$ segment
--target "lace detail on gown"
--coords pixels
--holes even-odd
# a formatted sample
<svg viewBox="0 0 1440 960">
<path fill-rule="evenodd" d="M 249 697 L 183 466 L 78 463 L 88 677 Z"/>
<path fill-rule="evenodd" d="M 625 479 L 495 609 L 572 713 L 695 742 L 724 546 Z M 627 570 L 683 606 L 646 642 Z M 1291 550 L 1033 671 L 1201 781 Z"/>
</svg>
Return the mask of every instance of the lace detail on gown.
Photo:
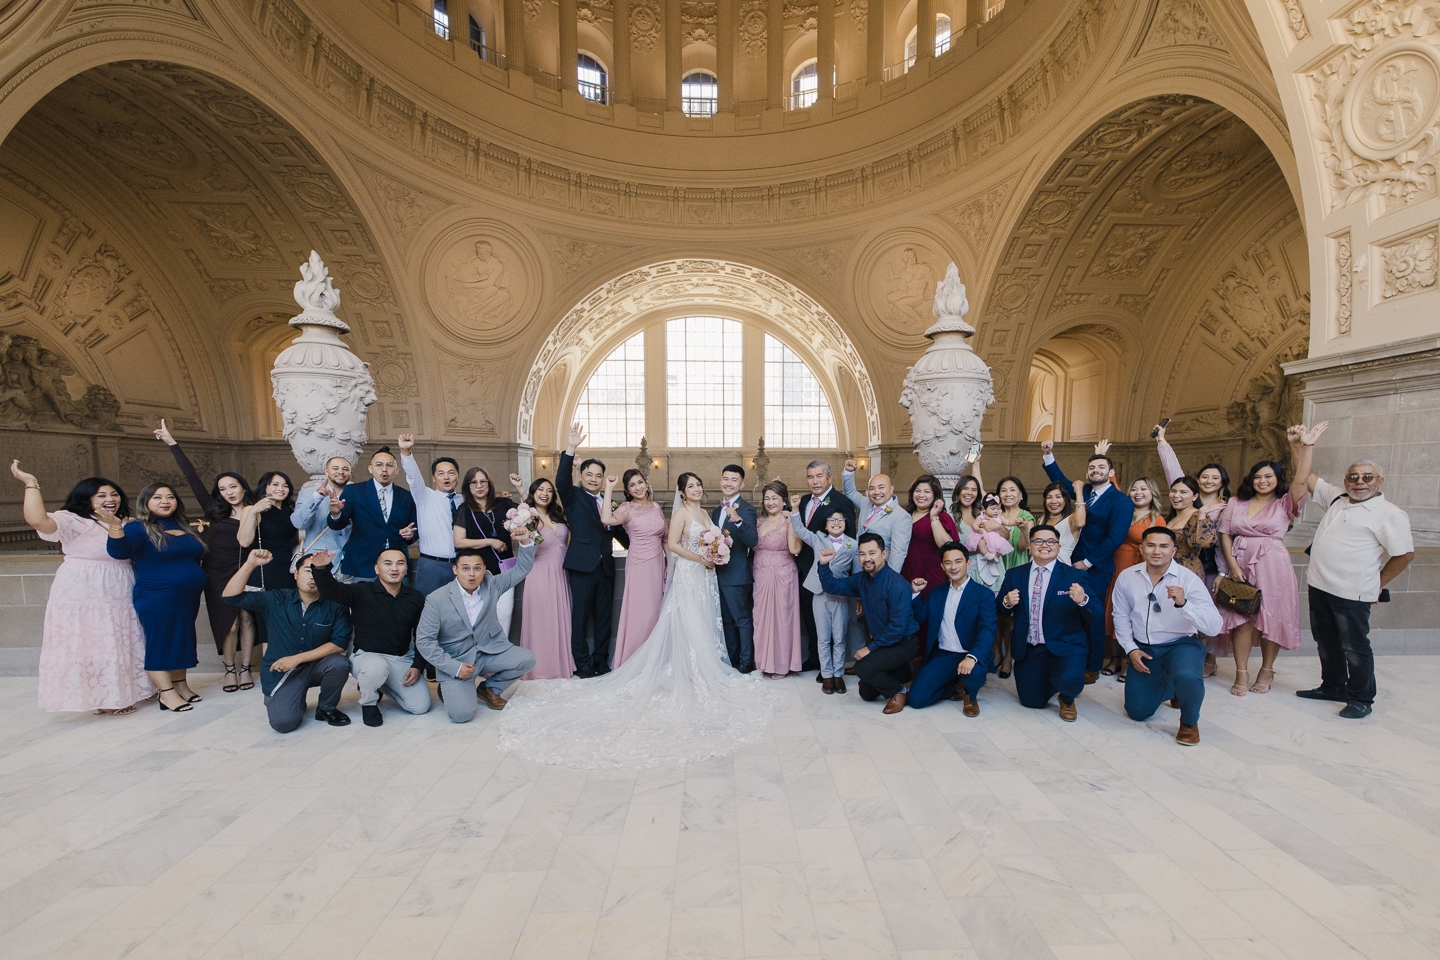
<svg viewBox="0 0 1440 960">
<path fill-rule="evenodd" d="M 646 642 L 623 666 L 599 678 L 523 682 L 499 720 L 500 747 L 534 761 L 580 768 L 636 768 L 668 763 L 691 763 L 732 753 L 738 746 L 765 738 L 779 699 L 756 674 L 744 675 L 730 667 L 725 649 L 715 572 L 694 561 L 676 558 L 668 581 L 659 619 Z M 692 520 L 685 539 L 686 548 L 697 552 L 702 525 Z"/>
</svg>

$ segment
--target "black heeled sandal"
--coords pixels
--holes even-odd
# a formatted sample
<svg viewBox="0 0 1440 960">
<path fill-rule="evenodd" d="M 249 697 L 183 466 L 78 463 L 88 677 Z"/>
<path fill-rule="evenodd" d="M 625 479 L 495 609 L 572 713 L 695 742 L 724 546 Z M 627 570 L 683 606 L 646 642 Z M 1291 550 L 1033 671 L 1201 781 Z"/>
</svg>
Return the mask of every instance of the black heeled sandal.
<svg viewBox="0 0 1440 960">
<path fill-rule="evenodd" d="M 232 675 L 236 676 L 237 682 L 233 684 L 225 683 L 222 687 L 223 692 L 235 692 L 241 688 L 238 682 L 238 672 L 234 664 L 226 664 L 224 674 L 226 678 Z"/>
<path fill-rule="evenodd" d="M 185 712 L 194 710 L 193 704 L 187 702 L 179 706 L 173 708 L 166 705 L 163 700 L 163 696 L 158 699 L 160 709 L 163 711 Z M 174 690 L 174 686 L 158 691 L 161 696 L 165 692 L 170 692 Z"/>
<path fill-rule="evenodd" d="M 250 666 L 241 667 L 239 672 L 252 675 L 252 680 L 248 682 L 243 682 L 239 683 L 239 689 L 243 691 L 253 689 L 255 685 L 253 679 L 253 672 Z"/>
</svg>

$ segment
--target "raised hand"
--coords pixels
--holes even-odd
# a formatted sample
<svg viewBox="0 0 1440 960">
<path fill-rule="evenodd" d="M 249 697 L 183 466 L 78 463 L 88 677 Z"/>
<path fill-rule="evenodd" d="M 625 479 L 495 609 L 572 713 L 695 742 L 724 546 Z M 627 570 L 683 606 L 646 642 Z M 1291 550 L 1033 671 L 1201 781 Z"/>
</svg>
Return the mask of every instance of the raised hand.
<svg viewBox="0 0 1440 960">
<path fill-rule="evenodd" d="M 93 511 L 94 518 L 101 523 L 110 528 L 111 532 L 118 532 L 122 526 L 121 522 L 113 512 L 102 507 L 96 507 Z"/>
<path fill-rule="evenodd" d="M 512 536 L 512 541 L 523 546 L 528 546 L 531 542 L 535 533 L 527 527 L 513 533 Z"/>
<path fill-rule="evenodd" d="M 830 561 L 834 558 L 837 552 L 828 547 L 823 549 L 818 553 L 817 558 L 818 562 L 823 565 L 828 565 Z"/>
<path fill-rule="evenodd" d="M 608 475 L 606 478 L 605 488 L 607 495 L 614 489 L 618 482 L 618 478 L 614 475 Z"/>
<path fill-rule="evenodd" d="M 337 495 L 330 496 L 330 515 L 336 519 L 341 515 L 344 501 Z"/>
<path fill-rule="evenodd" d="M 853 458 L 847 458 L 844 464 L 844 472 L 854 473 L 857 469 L 857 461 Z"/>
<path fill-rule="evenodd" d="M 263 549 L 251 550 L 246 561 L 254 566 L 264 566 L 273 561 L 273 555 L 271 551 Z"/>
<path fill-rule="evenodd" d="M 726 511 L 727 515 L 731 522 L 738 524 L 741 522 L 741 518 L 737 508 L 733 502 L 727 506 Z"/>
<path fill-rule="evenodd" d="M 164 418 L 160 419 L 160 426 L 154 432 L 154 436 L 168 445 L 174 446 L 177 442 L 172 435 L 166 426 Z"/>
<path fill-rule="evenodd" d="M 315 489 L 315 492 L 319 495 L 328 498 L 334 497 L 334 491 L 327 479 L 322 479 Z"/>
<path fill-rule="evenodd" d="M 933 502 L 929 512 L 929 515 L 932 520 L 937 519 L 942 515 L 944 506 L 942 501 L 937 499 L 937 500 Z"/>
<path fill-rule="evenodd" d="M 1301 445 L 1310 446 L 1315 444 L 1328 427 L 1328 421 L 1324 421 L 1308 428 L 1302 424 L 1291 426 L 1287 431 L 1287 436 L 1292 445 L 1297 443 Z"/>
<path fill-rule="evenodd" d="M 1079 582 L 1072 582 L 1068 592 L 1072 601 L 1081 606 L 1085 605 L 1088 601 L 1088 597 L 1084 589 Z"/>
<path fill-rule="evenodd" d="M 793 493 L 789 495 L 790 510 L 798 512 L 800 508 L 801 495 Z"/>
<path fill-rule="evenodd" d="M 911 581 L 912 589 L 916 592 L 923 592 L 929 584 L 924 578 L 916 578 Z"/>
<path fill-rule="evenodd" d="M 1077 480 L 1073 482 L 1074 498 L 1077 502 L 1083 502 L 1084 496 L 1083 497 L 1085 482 L 1082 480 Z"/>
<path fill-rule="evenodd" d="M 524 487 L 524 482 L 522 477 L 517 473 L 511 473 L 508 478 L 512 489 L 518 492 L 523 491 Z"/>
<path fill-rule="evenodd" d="M 334 557 L 334 553 L 327 550 L 317 550 L 312 553 L 311 567 L 329 567 Z"/>
<path fill-rule="evenodd" d="M 1167 593 L 1171 601 L 1177 606 L 1183 606 L 1186 601 L 1186 595 L 1183 587 L 1176 585 L 1169 585 L 1167 588 Z"/>
<path fill-rule="evenodd" d="M 1019 605 L 1020 601 L 1020 593 L 1017 589 L 1013 589 L 1005 595 L 1004 604 L 1007 608 L 1013 608 Z"/>
<path fill-rule="evenodd" d="M 1096 455 L 1106 455 L 1111 445 L 1111 441 L 1107 438 L 1103 439 L 1095 445 L 1094 451 Z"/>
<path fill-rule="evenodd" d="M 1040 449 L 1043 455 L 1053 455 L 1054 445 L 1053 440 L 1045 440 L 1040 443 Z"/>
<path fill-rule="evenodd" d="M 35 476 L 20 469 L 18 459 L 12 461 L 11 468 L 11 472 L 13 476 L 27 486 L 38 486 L 38 481 Z"/>
<path fill-rule="evenodd" d="M 415 442 L 414 434 L 405 433 L 398 436 L 398 446 L 402 455 L 410 453 L 413 449 Z"/>
<path fill-rule="evenodd" d="M 416 523 L 412 523 L 398 530 L 400 538 L 408 540 L 412 538 L 416 535 Z"/>
<path fill-rule="evenodd" d="M 567 445 L 569 449 L 573 449 L 577 448 L 585 442 L 586 436 L 586 432 L 583 425 L 577 421 L 573 423 L 569 431 Z"/>
<path fill-rule="evenodd" d="M 1166 426 L 1162 424 L 1156 424 L 1152 431 L 1153 436 L 1158 444 L 1165 442 L 1166 432 Z"/>
</svg>

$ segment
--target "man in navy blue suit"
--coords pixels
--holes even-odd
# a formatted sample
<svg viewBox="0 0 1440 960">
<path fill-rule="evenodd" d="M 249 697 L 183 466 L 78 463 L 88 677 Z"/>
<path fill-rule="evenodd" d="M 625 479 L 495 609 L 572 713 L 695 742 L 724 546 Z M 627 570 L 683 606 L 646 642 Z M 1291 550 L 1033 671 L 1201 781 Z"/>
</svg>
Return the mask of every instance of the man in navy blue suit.
<svg viewBox="0 0 1440 960">
<path fill-rule="evenodd" d="M 555 480 L 556 493 L 564 509 L 570 533 L 564 564 L 572 594 L 572 653 L 578 677 L 595 677 L 609 672 L 615 573 L 612 542 L 616 540 L 628 548 L 628 536 L 622 526 L 608 527 L 601 520 L 600 511 L 605 473 L 605 463 L 591 457 L 580 464 L 580 488 L 576 487 L 572 474 L 575 452 L 586 436 L 583 426 L 577 422 L 571 426 L 566 449 L 560 459 Z M 586 636 L 586 624 L 593 612 L 593 652 Z"/>
<path fill-rule="evenodd" d="M 1015 614 L 1012 641 L 1016 690 L 1022 706 L 1043 709 L 1058 694 L 1061 719 L 1072 722 L 1078 717 L 1074 700 L 1083 690 L 1087 654 L 1087 631 L 1103 618 L 1103 602 L 1087 593 L 1080 573 L 1058 560 L 1059 536 L 1054 527 L 1039 524 L 1030 530 L 1029 545 L 1031 560 L 1006 572 L 997 603 L 1003 612 Z"/>
<path fill-rule="evenodd" d="M 969 551 L 960 543 L 951 541 L 941 548 L 941 564 L 949 584 L 931 591 L 926 600 L 919 595 L 928 585 L 924 579 L 912 580 L 912 607 L 925 632 L 927 658 L 908 690 L 908 705 L 917 708 L 928 706 L 946 697 L 963 700 L 963 713 L 969 717 L 979 716 L 978 692 L 985 683 L 998 622 L 994 593 L 968 578 Z"/>
<path fill-rule="evenodd" d="M 716 568 L 724 636 L 731 665 L 742 673 L 749 673 L 754 671 L 751 552 L 758 542 L 757 515 L 755 508 L 739 495 L 745 479 L 745 471 L 740 465 L 730 464 L 723 468 L 720 481 L 722 499 L 711 518 L 725 532 L 730 534 L 732 543 L 729 562 Z"/>
<path fill-rule="evenodd" d="M 1114 465 L 1106 453 L 1110 441 L 1102 440 L 1087 464 L 1084 491 L 1086 502 L 1086 521 L 1071 556 L 1074 571 L 1081 574 L 1089 595 L 1096 598 L 1103 608 L 1114 572 L 1114 554 L 1126 537 L 1133 514 L 1133 504 L 1113 483 Z M 1084 683 L 1096 682 L 1103 664 L 1106 639 L 1104 619 L 1102 615 L 1086 625 L 1088 651 Z M 1052 441 L 1043 441 L 1041 447 L 1044 469 L 1051 480 L 1073 486 L 1054 459 Z"/>
<path fill-rule="evenodd" d="M 417 539 L 417 517 L 414 500 L 408 491 L 393 484 L 399 465 L 387 446 L 383 446 L 372 456 L 369 467 L 372 482 L 348 484 L 331 503 L 331 514 L 328 524 L 331 529 L 342 530 L 348 526 L 350 531 L 340 572 L 358 581 L 376 580 L 375 564 L 382 551 L 393 549 L 408 553 L 408 546 Z"/>
</svg>

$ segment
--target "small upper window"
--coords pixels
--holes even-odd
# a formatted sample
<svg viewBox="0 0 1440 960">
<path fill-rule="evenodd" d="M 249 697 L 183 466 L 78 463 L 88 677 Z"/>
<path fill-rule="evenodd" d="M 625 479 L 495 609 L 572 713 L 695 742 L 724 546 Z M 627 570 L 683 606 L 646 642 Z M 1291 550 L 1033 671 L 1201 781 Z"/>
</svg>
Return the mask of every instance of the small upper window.
<svg viewBox="0 0 1440 960">
<path fill-rule="evenodd" d="M 949 50 L 951 41 L 951 22 L 949 17 L 944 14 L 937 14 L 936 21 L 935 44 L 935 55 L 939 56 Z M 918 49 L 918 26 L 910 31 L 906 44 L 906 67 L 907 71 L 913 65 L 917 57 Z"/>
<path fill-rule="evenodd" d="M 469 39 L 473 47 L 482 48 L 486 46 L 486 38 L 484 26 L 478 22 L 473 16 L 469 16 L 468 23 Z"/>
<path fill-rule="evenodd" d="M 718 84 L 714 75 L 701 71 L 695 71 L 682 78 L 682 111 L 689 116 L 707 117 L 715 114 L 718 109 Z"/>
<path fill-rule="evenodd" d="M 434 0 L 433 7 L 433 27 L 436 34 L 444 38 L 449 39 L 450 22 L 448 10 L 448 0 Z"/>
<path fill-rule="evenodd" d="M 577 69 L 577 84 L 580 94 L 587 100 L 603 104 L 608 103 L 608 75 L 606 70 L 597 60 L 583 53 L 578 56 Z"/>
<path fill-rule="evenodd" d="M 812 60 L 798 68 L 792 76 L 791 109 L 802 109 L 813 105 L 818 98 L 818 73 L 817 62 Z"/>
</svg>

